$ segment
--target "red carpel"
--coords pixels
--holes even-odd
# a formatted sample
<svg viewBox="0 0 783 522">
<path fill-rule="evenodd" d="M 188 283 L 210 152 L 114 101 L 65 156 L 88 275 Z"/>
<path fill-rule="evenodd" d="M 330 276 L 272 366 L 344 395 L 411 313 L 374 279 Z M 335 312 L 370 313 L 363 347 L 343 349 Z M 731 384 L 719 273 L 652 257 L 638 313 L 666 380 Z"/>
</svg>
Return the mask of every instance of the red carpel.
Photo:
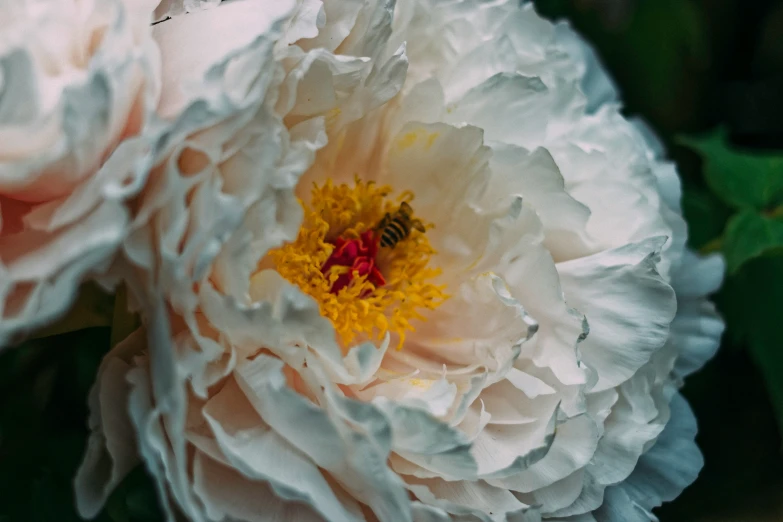
<svg viewBox="0 0 783 522">
<path fill-rule="evenodd" d="M 336 294 L 351 283 L 356 277 L 367 276 L 367 280 L 377 288 L 385 285 L 386 281 L 376 265 L 376 258 L 378 251 L 378 241 L 373 230 L 367 230 L 361 234 L 359 238 L 349 239 L 338 237 L 333 243 L 335 247 L 331 255 L 320 269 L 325 276 L 334 266 L 350 267 L 350 271 L 340 275 L 330 289 L 331 293 Z"/>
</svg>

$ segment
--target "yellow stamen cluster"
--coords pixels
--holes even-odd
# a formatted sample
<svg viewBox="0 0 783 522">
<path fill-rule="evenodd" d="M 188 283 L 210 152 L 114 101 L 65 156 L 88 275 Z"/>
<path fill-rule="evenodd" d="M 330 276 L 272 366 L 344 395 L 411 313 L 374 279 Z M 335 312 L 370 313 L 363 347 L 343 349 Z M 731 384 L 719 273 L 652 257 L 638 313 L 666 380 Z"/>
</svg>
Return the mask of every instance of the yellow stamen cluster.
<svg viewBox="0 0 783 522">
<path fill-rule="evenodd" d="M 322 314 L 331 320 L 344 345 L 366 339 L 382 339 L 387 333 L 396 334 L 400 349 L 404 341 L 406 332 L 415 330 L 410 321 L 423 318 L 421 311 L 436 308 L 446 297 L 443 288 L 430 282 L 439 274 L 439 270 L 427 266 L 434 253 L 425 233 L 414 230 L 393 248 L 381 248 L 376 258 L 377 264 L 387 283 L 378 288 L 364 276 L 355 275 L 350 284 L 335 294 L 331 290 L 338 277 L 350 269 L 346 267 L 333 267 L 326 275 L 320 270 L 335 248 L 330 242 L 337 238 L 354 239 L 369 229 L 374 229 L 387 213 L 395 213 L 401 201 L 413 199 L 410 192 L 403 193 L 395 202 L 388 199 L 393 189 L 357 179 L 353 185 L 344 184 L 336 185 L 329 179 L 322 186 L 314 185 L 310 203 L 302 203 L 305 213 L 304 221 L 296 240 L 269 253 L 277 270 L 282 276 L 318 301 Z"/>
</svg>

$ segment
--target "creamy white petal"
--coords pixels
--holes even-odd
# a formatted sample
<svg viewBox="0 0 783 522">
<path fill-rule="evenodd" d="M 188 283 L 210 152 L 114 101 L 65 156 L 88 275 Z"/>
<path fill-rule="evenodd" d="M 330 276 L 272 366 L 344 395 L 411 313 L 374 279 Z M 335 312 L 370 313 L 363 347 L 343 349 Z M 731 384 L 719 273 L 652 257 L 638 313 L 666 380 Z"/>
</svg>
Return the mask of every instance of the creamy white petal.
<svg viewBox="0 0 783 522">
<path fill-rule="evenodd" d="M 380 397 L 373 402 L 390 420 L 392 427 L 392 443 L 395 450 L 413 452 L 423 454 L 431 454 L 447 452 L 467 446 L 467 440 L 464 434 L 446 424 L 422 410 L 401 406 L 388 399 Z"/>
<path fill-rule="evenodd" d="M 582 493 L 585 488 L 585 476 L 586 472 L 583 468 L 572 473 L 568 476 L 545 487 L 537 489 L 527 494 L 519 495 L 520 499 L 533 505 L 540 505 L 546 519 L 551 519 L 553 512 L 573 504 Z"/>
<path fill-rule="evenodd" d="M 281 97 L 277 104 L 278 111 L 290 117 L 306 117 L 327 113 L 340 105 L 345 97 L 350 96 L 353 90 L 360 86 L 366 74 L 364 70 L 370 60 L 363 57 L 355 57 L 331 54 L 324 50 L 318 49 L 305 53 L 295 47 L 289 50 L 286 62 L 296 63 L 287 74 Z"/>
<path fill-rule="evenodd" d="M 557 403 L 556 391 L 542 381 L 526 374 L 513 367 L 505 380 L 485 388 L 481 396 L 484 406 L 491 417 L 490 423 L 509 425 L 533 423 L 540 420 L 542 411 L 547 411 L 540 405 L 547 404 L 549 410 L 554 411 L 553 408 Z M 519 380 L 522 375 L 527 375 L 527 380 L 532 380 L 536 384 L 545 388 L 549 393 L 545 400 L 533 401 L 537 395 L 531 396 L 513 384 L 515 380 Z M 512 372 L 516 379 L 511 378 Z"/>
<path fill-rule="evenodd" d="M 546 413 L 534 423 L 524 424 L 496 424 L 488 423 L 473 440 L 472 452 L 479 466 L 479 476 L 495 486 L 494 479 L 513 476 L 522 471 L 529 469 L 548 456 L 552 450 L 555 437 L 557 408 L 547 420 Z"/>
<path fill-rule="evenodd" d="M 585 362 L 598 372 L 598 382 L 592 391 L 601 391 L 617 385 L 630 377 L 649 360 L 650 356 L 665 344 L 669 331 L 669 325 L 676 311 L 676 299 L 674 291 L 658 273 L 655 266 L 656 257 L 664 239 L 646 241 L 577 260 L 559 263 L 558 270 L 568 302 L 584 313 L 590 326 L 590 334 L 579 347 Z"/>
<path fill-rule="evenodd" d="M 175 521 L 172 503 L 172 497 L 183 511 L 194 520 L 202 520 L 196 507 L 194 495 L 187 484 L 184 466 L 180 462 L 183 446 L 179 440 L 176 448 L 169 447 L 165 431 L 171 429 L 179 431 L 177 425 L 180 419 L 172 418 L 173 422 L 168 423 L 166 417 L 170 412 L 164 410 L 168 405 L 156 409 L 150 392 L 151 384 L 149 376 L 143 368 L 133 368 L 127 377 L 133 389 L 130 397 L 129 412 L 139 438 L 139 452 L 148 470 L 156 480 L 155 484 L 162 510 L 167 521 Z M 179 456 L 175 453 L 179 449 Z"/>
<path fill-rule="evenodd" d="M 698 302 L 684 302 L 679 305 L 678 313 L 671 325 L 671 342 L 676 343 L 680 353 L 675 365 L 674 373 L 677 378 L 681 379 L 699 369 L 711 358 L 715 355 L 720 345 L 720 340 L 725 328 L 725 324 L 716 310 L 713 304 L 705 299 Z"/>
<path fill-rule="evenodd" d="M 587 223 L 590 217 L 589 209 L 574 199 L 565 189 L 564 181 L 555 162 L 547 150 L 540 149 L 530 152 L 515 145 L 491 144 L 493 152 L 490 164 L 493 174 L 493 179 L 497 179 L 495 191 L 518 192 L 528 204 L 532 206 L 541 220 L 544 230 L 544 244 L 556 259 L 570 259 L 593 252 L 594 242 L 587 230 Z"/>
<path fill-rule="evenodd" d="M 423 369 L 422 360 L 413 358 L 415 354 L 432 361 L 433 371 L 443 364 L 464 366 L 481 365 L 494 373 L 490 378 L 493 382 L 499 380 L 510 368 L 519 354 L 519 345 L 534 335 L 538 327 L 519 302 L 506 294 L 503 281 L 496 275 L 486 273 L 466 280 L 453 290 L 450 299 L 440 307 L 439 313 L 420 326 L 415 337 L 410 344 L 410 354 L 400 354 L 398 358 L 407 360 L 418 369 Z M 477 307 L 476 313 L 469 317 L 465 317 L 464 311 L 468 307 Z"/>
<path fill-rule="evenodd" d="M 421 479 L 410 479 L 409 488 L 423 503 L 440 508 L 457 517 L 461 515 L 470 515 L 483 522 L 501 522 L 505 521 L 526 522 L 535 520 L 537 515 L 529 506 L 521 502 L 507 490 L 495 488 L 482 481 L 470 482 L 463 481 L 455 482 L 449 482 Z M 525 516 L 529 510 L 530 517 Z"/>
<path fill-rule="evenodd" d="M 442 124 L 426 124 L 408 123 L 393 140 L 387 161 L 387 169 L 378 180 L 393 186 L 399 191 L 415 189 L 416 214 L 429 221 L 437 220 L 447 227 L 445 231 L 438 230 L 435 240 L 449 232 L 467 234 L 471 232 L 451 223 L 450 217 L 458 218 L 459 213 L 482 193 L 491 175 L 488 166 L 490 151 L 483 143 L 483 131 L 476 127 L 467 126 L 460 128 Z M 458 252 L 456 245 L 448 250 L 449 244 L 437 244 L 444 253 Z M 445 210 L 450 211 L 451 216 L 440 214 Z"/>
<path fill-rule="evenodd" d="M 413 522 L 449 522 L 452 520 L 449 516 L 447 512 L 441 509 L 418 502 L 412 502 Z"/>
<path fill-rule="evenodd" d="M 288 21 L 284 36 L 281 40 L 281 44 L 290 45 L 302 39 L 314 38 L 319 35 L 319 30 L 325 26 L 326 20 L 325 9 L 322 0 L 297 0 L 297 4 L 292 15 Z"/>
<path fill-rule="evenodd" d="M 63 313 L 76 297 L 79 285 L 88 274 L 98 274 L 106 270 L 127 230 L 128 219 L 125 209 L 114 203 L 106 203 L 81 218 L 72 225 L 60 228 L 52 233 L 27 229 L 0 236 L 0 249 L 3 263 L 0 268 L 0 346 L 5 346 L 19 335 L 50 322 Z M 0 211 L 8 212 L 13 203 L 0 201 Z M 4 213 L 5 225 L 9 224 L 8 214 Z"/>
<path fill-rule="evenodd" d="M 434 379 L 411 377 L 402 377 L 398 379 L 392 378 L 383 382 L 373 385 L 369 393 L 355 392 L 357 396 L 363 400 L 370 400 L 374 397 L 379 397 L 391 399 L 401 404 L 413 408 L 426 410 L 435 417 L 443 417 L 448 413 L 458 394 L 457 386 L 444 378 Z"/>
<path fill-rule="evenodd" d="M 123 203 L 132 190 L 115 190 L 125 180 L 137 190 L 136 177 L 144 177 L 140 167 L 149 151 L 155 108 L 160 91 L 160 56 L 151 36 L 150 23 L 154 0 L 89 2 L 13 0 L 0 5 L 0 131 L 0 329 L 0 346 L 6 346 L 31 330 L 55 320 L 72 304 L 83 279 L 103 274 L 127 231 L 128 215 Z"/>
<path fill-rule="evenodd" d="M 647 522 L 654 519 L 649 512 L 663 502 L 673 500 L 687 486 L 695 480 L 703 465 L 703 459 L 694 441 L 697 429 L 695 417 L 687 404 L 681 395 L 677 394 L 672 398 L 671 407 L 672 412 L 671 419 L 653 447 L 640 460 L 638 465 L 629 479 L 621 484 L 607 489 L 605 503 L 594 515 L 599 522 L 609 522 L 635 520 Z"/>
<path fill-rule="evenodd" d="M 317 465 L 333 474 L 357 499 L 369 505 L 382 521 L 410 520 L 410 508 L 401 482 L 386 466 L 385 461 L 389 450 L 378 446 L 378 439 L 350 428 L 341 420 L 333 419 L 323 410 L 287 388 L 281 372 L 283 362 L 262 354 L 242 365 L 236 372 L 238 384 L 263 419 L 293 446 L 313 460 Z M 388 423 L 385 419 L 376 414 L 376 418 L 350 418 L 355 423 Z M 376 424 L 371 428 L 383 430 L 390 439 L 390 427 Z M 319 433 L 317 440 L 311 437 L 311 433 Z"/>
<path fill-rule="evenodd" d="M 333 51 L 342 44 L 345 39 L 355 27 L 358 18 L 363 9 L 368 9 L 367 5 L 376 5 L 378 2 L 363 2 L 359 0 L 348 0 L 339 2 L 318 0 L 322 4 L 323 14 L 323 23 L 319 25 L 319 32 L 311 38 L 297 43 L 305 50 L 315 49 L 319 47 L 325 48 L 329 51 Z"/>
<path fill-rule="evenodd" d="M 241 67 L 243 49 L 255 47 L 260 50 L 259 55 L 263 56 L 265 46 L 271 47 L 279 36 L 284 19 L 294 7 L 294 0 L 273 1 L 231 0 L 215 10 L 191 13 L 186 16 L 176 17 L 156 25 L 153 30 L 155 39 L 161 51 L 162 60 L 166 67 L 162 93 L 158 112 L 166 118 L 180 113 L 195 95 L 209 92 L 202 83 L 205 79 L 212 82 L 213 95 L 224 95 L 236 103 L 251 82 L 256 82 L 257 69 Z M 216 69 L 215 64 L 223 62 L 222 71 Z M 221 36 L 217 38 L 204 38 L 209 34 Z M 226 75 L 222 80 L 217 74 Z M 240 59 L 232 64 L 232 58 Z"/>
<path fill-rule="evenodd" d="M 499 73 L 469 91 L 461 98 L 449 106 L 449 112 L 446 120 L 450 122 L 465 122 L 484 128 L 488 140 L 520 146 L 530 149 L 545 145 L 568 131 L 578 120 L 584 107 L 584 99 L 574 85 L 556 89 L 546 86 L 540 78 L 524 76 L 518 73 Z"/>
<path fill-rule="evenodd" d="M 125 377 L 131 367 L 129 362 L 145 344 L 142 330 L 138 330 L 115 347 L 103 361 L 88 399 L 90 410 L 89 426 L 91 431 L 83 461 L 76 475 L 74 484 L 77 510 L 82 517 L 89 518 L 96 516 L 112 490 L 139 461 L 134 437 L 128 435 L 133 429 L 127 410 L 130 389 Z"/>
<path fill-rule="evenodd" d="M 666 401 L 660 390 L 656 390 L 654 382 L 650 371 L 643 370 L 618 388 L 619 398 L 605 422 L 603 436 L 595 453 L 596 459 L 588 468 L 590 472 L 598 483 L 606 485 L 617 483 L 627 478 L 633 470 L 648 444 L 656 439 L 663 429 L 669 417 Z"/>
<path fill-rule="evenodd" d="M 231 468 L 222 465 L 201 454 L 197 453 L 194 459 L 194 489 L 204 504 L 208 516 L 213 520 L 240 520 L 250 522 L 300 522 L 319 522 L 323 519 L 312 510 L 302 505 L 283 501 L 264 483 L 250 481 Z"/>
<path fill-rule="evenodd" d="M 506 0 L 489 4 L 472 0 L 450 2 L 405 0 L 398 3 L 400 14 L 395 21 L 396 39 L 407 38 L 411 44 L 411 58 L 414 65 L 409 76 L 414 84 L 430 76 L 438 77 L 447 89 L 449 99 L 456 99 L 466 91 L 496 73 L 515 70 L 527 75 L 544 77 L 548 81 L 560 77 L 571 78 L 576 76 L 576 72 L 566 53 L 556 43 L 556 34 L 552 25 L 538 16 L 530 4 Z"/>
<path fill-rule="evenodd" d="M 603 504 L 605 495 L 606 486 L 597 483 L 590 472 L 586 472 L 582 474 L 583 484 L 579 496 L 567 506 L 559 509 L 549 514 L 548 518 L 555 520 L 567 520 L 573 522 L 578 522 L 585 521 L 596 522 L 593 512 Z M 558 501 L 557 505 L 563 504 Z"/>
<path fill-rule="evenodd" d="M 568 420 L 557 426 L 551 448 L 544 457 L 526 469 L 504 478 L 488 480 L 488 482 L 495 486 L 525 493 L 547 486 L 568 476 L 575 471 L 581 468 L 591 459 L 599 440 L 599 431 L 594 421 L 588 415 L 581 415 Z"/>
<path fill-rule="evenodd" d="M 618 89 L 601 62 L 596 50 L 572 28 L 568 22 L 562 20 L 555 27 L 558 42 L 562 45 L 574 61 L 581 78 L 580 85 L 588 100 L 587 111 L 591 112 L 603 105 L 619 101 Z"/>
<path fill-rule="evenodd" d="M 274 114 L 274 87 L 279 84 L 282 71 L 274 66 L 273 45 L 280 32 L 285 11 L 278 8 L 267 13 L 258 11 L 252 2 L 230 2 L 226 7 L 176 18 L 157 25 L 156 33 L 165 55 L 189 44 L 196 37 L 201 45 L 205 40 L 202 35 L 212 23 L 229 23 L 244 14 L 246 22 L 230 41 L 238 47 L 218 47 L 216 51 L 192 55 L 188 63 L 192 70 L 170 70 L 164 79 L 164 100 L 162 106 L 165 113 L 180 111 L 159 137 L 155 168 L 141 198 L 134 225 L 136 229 L 125 245 L 125 253 L 132 263 L 145 268 L 160 262 L 157 284 L 169 295 L 174 307 L 186 312 L 196 305 L 193 282 L 205 278 L 222 246 L 243 222 L 250 207 L 265 194 L 274 195 L 276 204 L 293 198 L 284 190 L 286 180 L 293 185 L 298 170 L 308 166 L 298 158 L 311 156 L 315 143 L 303 146 L 292 143 L 278 115 Z M 263 158 L 261 165 L 254 161 L 242 160 L 246 156 Z M 278 192 L 268 190 L 274 185 L 281 185 Z M 302 136 L 311 143 L 312 136 Z"/>
<path fill-rule="evenodd" d="M 725 269 L 725 261 L 718 255 L 701 258 L 691 252 L 685 251 L 679 270 L 674 275 L 672 283 L 678 294 L 678 312 L 671 326 L 671 342 L 677 346 L 680 355 L 675 365 L 674 374 L 680 380 L 698 369 L 715 354 L 718 348 L 725 326 L 714 305 L 705 298 L 717 290 L 722 282 Z"/>
<path fill-rule="evenodd" d="M 335 522 L 361 520 L 357 504 L 343 506 L 331 490 L 324 477 L 315 465 L 266 424 L 256 413 L 233 379 L 225 384 L 221 391 L 209 399 L 203 409 L 204 415 L 214 434 L 216 442 L 228 460 L 228 464 L 249 479 L 267 481 L 273 492 L 283 500 L 296 501 L 308 504 L 311 509 L 321 514 L 324 518 Z"/>
<path fill-rule="evenodd" d="M 209 9 L 217 6 L 221 0 L 161 0 L 155 10 L 155 20 L 161 20 L 171 16 L 176 16 L 191 12 L 198 11 L 204 9 Z"/>
</svg>

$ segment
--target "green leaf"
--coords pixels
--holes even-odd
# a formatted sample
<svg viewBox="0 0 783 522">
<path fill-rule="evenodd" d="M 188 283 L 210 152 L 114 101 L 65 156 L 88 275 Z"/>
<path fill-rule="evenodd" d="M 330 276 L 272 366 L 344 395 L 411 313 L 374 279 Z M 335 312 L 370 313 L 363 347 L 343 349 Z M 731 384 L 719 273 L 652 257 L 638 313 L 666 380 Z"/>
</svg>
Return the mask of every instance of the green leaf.
<svg viewBox="0 0 783 522">
<path fill-rule="evenodd" d="M 708 184 L 717 195 L 728 204 L 741 209 L 763 209 L 780 204 L 783 200 L 783 155 L 767 153 L 746 152 L 735 150 L 727 143 L 724 130 L 718 130 L 700 137 L 680 137 L 679 141 L 700 153 L 704 160 L 704 173 Z"/>
<path fill-rule="evenodd" d="M 743 211 L 732 217 L 728 224 L 723 242 L 723 249 L 726 256 L 727 264 L 730 272 L 735 272 L 744 264 L 750 260 L 761 256 L 765 254 L 783 251 L 783 221 L 761 215 L 753 211 Z"/>
<path fill-rule="evenodd" d="M 682 200 L 683 213 L 688 223 L 689 246 L 698 250 L 716 238 L 721 237 L 732 212 L 726 205 L 711 192 L 705 189 L 684 188 Z"/>
</svg>

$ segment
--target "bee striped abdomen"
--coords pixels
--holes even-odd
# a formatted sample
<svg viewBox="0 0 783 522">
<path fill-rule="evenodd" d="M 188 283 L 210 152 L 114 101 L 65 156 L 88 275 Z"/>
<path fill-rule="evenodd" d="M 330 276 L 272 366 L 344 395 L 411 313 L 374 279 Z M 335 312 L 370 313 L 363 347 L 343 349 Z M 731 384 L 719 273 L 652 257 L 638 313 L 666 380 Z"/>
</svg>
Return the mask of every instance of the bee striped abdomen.
<svg viewBox="0 0 783 522">
<path fill-rule="evenodd" d="M 383 229 L 380 243 L 382 247 L 393 247 L 400 241 L 407 237 L 410 231 L 408 224 L 404 219 L 399 216 L 395 216 Z"/>
</svg>

